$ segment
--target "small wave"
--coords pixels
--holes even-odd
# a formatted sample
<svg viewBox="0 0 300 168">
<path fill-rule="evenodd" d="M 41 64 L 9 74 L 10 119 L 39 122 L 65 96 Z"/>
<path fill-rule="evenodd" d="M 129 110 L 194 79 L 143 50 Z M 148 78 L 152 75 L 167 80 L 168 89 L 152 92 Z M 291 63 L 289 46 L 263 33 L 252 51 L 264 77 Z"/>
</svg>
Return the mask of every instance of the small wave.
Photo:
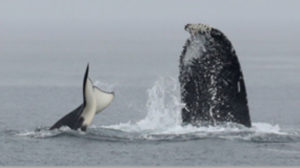
<svg viewBox="0 0 300 168">
<path fill-rule="evenodd" d="M 283 143 L 300 142 L 300 130 L 294 130 L 290 132 L 283 130 L 282 131 L 278 125 L 273 125 L 266 123 L 253 123 L 253 127 L 249 128 L 239 125 L 233 124 L 229 124 L 222 126 L 196 127 L 190 125 L 182 126 L 178 126 L 166 129 L 159 129 L 135 131 L 129 127 L 134 127 L 134 124 L 128 124 L 121 124 L 110 126 L 93 126 L 89 128 L 87 132 L 75 131 L 65 127 L 54 130 L 50 130 L 47 128 L 37 129 L 33 131 L 25 131 L 17 133 L 14 135 L 34 138 L 38 138 L 42 139 L 64 137 L 73 137 L 105 142 L 146 142 L 155 142 L 162 141 L 171 142 L 186 141 L 210 139 L 215 140 L 215 139 L 228 140 L 234 140 L 257 143 Z"/>
<path fill-rule="evenodd" d="M 219 126 L 195 127 L 191 125 L 170 127 L 166 129 L 156 129 L 140 131 L 136 131 L 135 124 L 128 123 L 126 124 L 121 124 L 109 126 L 102 126 L 99 128 L 108 128 L 123 131 L 129 133 L 136 133 L 141 134 L 138 136 L 145 138 L 145 140 L 175 140 L 173 141 L 182 140 L 192 140 L 212 138 L 214 139 L 237 140 L 252 142 L 270 143 L 285 142 L 300 142 L 300 130 L 294 130 L 291 132 L 285 130 L 281 130 L 278 125 L 273 125 L 266 123 L 253 123 L 253 127 L 249 128 L 245 127 L 241 125 L 234 124 L 230 124 Z"/>
<path fill-rule="evenodd" d="M 18 136 L 30 137 L 35 138 L 48 138 L 60 136 L 64 134 L 73 134 L 71 133 L 80 134 L 84 134 L 84 132 L 71 130 L 71 129 L 67 127 L 63 127 L 59 129 L 49 130 L 49 128 L 48 127 L 44 127 L 40 128 L 40 127 L 32 131 L 28 131 L 26 130 L 15 134 Z"/>
</svg>

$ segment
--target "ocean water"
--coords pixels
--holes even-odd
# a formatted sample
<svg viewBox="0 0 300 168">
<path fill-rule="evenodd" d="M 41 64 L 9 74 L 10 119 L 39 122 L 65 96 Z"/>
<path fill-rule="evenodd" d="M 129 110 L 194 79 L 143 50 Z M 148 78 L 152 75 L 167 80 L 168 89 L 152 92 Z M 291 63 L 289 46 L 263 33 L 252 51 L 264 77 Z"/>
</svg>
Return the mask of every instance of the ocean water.
<svg viewBox="0 0 300 168">
<path fill-rule="evenodd" d="M 236 2 L 205 1 L 189 3 L 182 1 L 147 2 L 131 1 L 98 1 L 87 3 L 76 1 L 70 3 L 54 1 L 41 2 L 30 0 L 31 3 L 7 1 L 0 1 L 0 37 L 0 165 L 52 166 L 101 165 L 124 166 L 154 165 L 175 166 L 217 166 L 238 165 L 247 166 L 300 165 L 300 77 L 300 51 L 298 1 L 272 2 L 272 8 L 267 1 Z M 179 56 L 188 34 L 182 29 L 186 23 L 200 23 L 207 23 L 220 29 L 228 36 L 237 52 L 243 71 L 247 89 L 250 111 L 253 127 L 249 128 L 230 123 L 226 125 L 214 127 L 205 127 L 181 126 L 180 110 L 181 106 L 178 86 Z M 58 130 L 49 131 L 48 128 L 59 119 L 82 103 L 82 82 L 86 64 L 90 62 L 90 77 L 98 87 L 108 91 L 114 91 L 116 96 L 111 105 L 95 117 L 87 132 L 74 131 L 65 127 Z"/>
<path fill-rule="evenodd" d="M 113 85 L 102 82 L 96 81 L 97 86 L 116 92 L 116 98 L 109 108 L 96 116 L 93 123 L 86 132 L 74 131 L 66 127 L 59 130 L 48 131 L 48 128 L 57 120 L 81 102 L 81 87 L 55 86 L 41 86 L 37 87 L 29 86 L 1 86 L 2 111 L 0 139 L 1 143 L 1 165 L 174 165 L 298 165 L 300 154 L 300 127 L 295 123 L 285 124 L 281 117 L 269 117 L 265 113 L 260 119 L 260 113 L 267 112 L 266 106 L 262 111 L 252 111 L 253 128 L 247 128 L 240 125 L 231 124 L 214 127 L 205 127 L 181 126 L 180 111 L 181 104 L 179 100 L 179 95 L 177 79 L 172 77 L 159 77 L 149 88 L 138 85 L 126 86 L 117 84 Z M 277 104 L 279 98 L 264 99 L 265 104 Z M 285 111 L 285 115 L 290 115 L 286 118 L 294 118 L 300 115 L 291 116 L 293 112 Z M 268 112 L 275 115 L 282 112 L 273 110 Z M 269 90 L 260 89 L 264 92 L 268 94 Z M 257 95 L 257 102 L 261 101 Z M 256 101 L 252 101 L 251 108 Z M 81 85 L 81 79 L 77 82 Z"/>
</svg>

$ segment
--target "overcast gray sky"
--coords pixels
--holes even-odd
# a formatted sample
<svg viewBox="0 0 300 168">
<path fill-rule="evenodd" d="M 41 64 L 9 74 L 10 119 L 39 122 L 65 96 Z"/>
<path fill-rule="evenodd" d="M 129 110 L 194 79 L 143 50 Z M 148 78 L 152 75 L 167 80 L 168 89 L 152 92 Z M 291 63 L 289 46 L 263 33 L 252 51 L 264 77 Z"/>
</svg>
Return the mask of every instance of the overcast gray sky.
<svg viewBox="0 0 300 168">
<path fill-rule="evenodd" d="M 173 32 L 179 34 L 186 23 L 206 23 L 227 31 L 247 33 L 256 32 L 263 32 L 267 35 L 273 35 L 274 30 L 282 34 L 284 30 L 289 37 L 291 32 L 299 34 L 300 16 L 299 10 L 300 2 L 296 0 L 253 0 L 249 1 L 233 0 L 207 0 L 203 1 L 197 0 L 139 0 L 91 0 L 87 1 L 71 0 L 21 0 L 17 1 L 7 0 L 0 0 L 0 34 L 2 40 L 17 38 L 58 38 L 52 34 L 60 35 L 60 38 L 70 38 L 74 32 L 81 38 L 91 38 L 101 36 L 106 38 L 110 38 L 115 36 L 127 38 L 133 34 L 144 34 L 145 38 L 151 38 L 153 33 L 161 32 L 160 36 L 167 32 Z M 150 33 L 150 36 L 145 35 Z M 176 34 L 171 35 L 176 37 Z"/>
<path fill-rule="evenodd" d="M 66 78 L 72 73 L 80 76 L 86 62 L 94 62 L 99 71 L 103 72 L 99 78 L 103 79 L 104 75 L 124 74 L 124 78 L 134 74 L 141 76 L 149 74 L 162 74 L 169 71 L 176 76 L 178 72 L 178 59 L 184 43 L 189 34 L 183 30 L 186 23 L 203 23 L 211 25 L 223 31 L 229 38 L 236 49 L 246 76 L 251 80 L 251 72 L 255 78 L 257 73 L 252 70 L 257 70 L 266 64 L 270 66 L 284 66 L 282 58 L 288 55 L 295 60 L 287 59 L 283 61 L 289 61 L 286 67 L 298 66 L 300 61 L 299 57 L 300 49 L 300 1 L 294 0 L 198 0 L 84 0 L 0 0 L 0 76 L 5 77 L 1 82 L 11 84 L 16 80 L 32 82 L 35 74 L 38 78 L 37 82 L 44 81 L 39 77 L 44 77 L 45 83 L 60 76 L 62 72 L 66 72 Z M 293 80 L 294 75 L 288 79 Z"/>
</svg>

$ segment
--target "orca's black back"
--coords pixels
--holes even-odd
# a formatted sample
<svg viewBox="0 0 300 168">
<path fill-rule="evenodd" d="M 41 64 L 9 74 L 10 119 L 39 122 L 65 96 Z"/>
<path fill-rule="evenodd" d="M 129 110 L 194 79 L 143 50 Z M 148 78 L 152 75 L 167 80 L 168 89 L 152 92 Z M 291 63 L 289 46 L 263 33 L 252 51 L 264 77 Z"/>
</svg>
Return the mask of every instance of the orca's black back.
<svg viewBox="0 0 300 168">
<path fill-rule="evenodd" d="M 72 129 L 76 130 L 81 127 L 83 120 L 83 119 L 84 118 L 80 117 L 82 113 L 84 108 L 84 104 L 81 104 L 81 105 L 71 112 L 62 118 L 58 121 L 51 127 L 50 126 L 50 130 L 55 129 L 57 129 L 63 126 L 67 126 L 71 128 Z"/>
<path fill-rule="evenodd" d="M 85 119 L 81 117 L 81 115 L 86 105 L 86 96 L 85 98 L 86 92 L 85 94 L 86 88 L 86 84 L 88 79 L 89 67 L 89 63 L 86 68 L 86 69 L 83 81 L 83 104 L 82 104 L 74 110 L 66 115 L 58 121 L 51 127 L 50 126 L 50 130 L 59 128 L 63 126 L 67 126 L 71 128 L 72 129 L 76 130 L 79 128 L 84 131 L 87 129 L 87 126 L 82 126 L 82 124 L 84 120 Z"/>
</svg>

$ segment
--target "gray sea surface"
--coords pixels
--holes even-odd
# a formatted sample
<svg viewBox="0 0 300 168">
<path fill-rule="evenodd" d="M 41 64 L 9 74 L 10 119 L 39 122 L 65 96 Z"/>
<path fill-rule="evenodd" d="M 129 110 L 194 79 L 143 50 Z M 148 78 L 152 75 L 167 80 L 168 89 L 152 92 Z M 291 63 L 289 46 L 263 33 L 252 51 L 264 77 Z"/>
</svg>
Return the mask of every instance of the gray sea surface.
<svg viewBox="0 0 300 168">
<path fill-rule="evenodd" d="M 241 1 L 230 0 L 226 1 L 137 1 L 133 0 L 123 1 L 39 1 L 35 0 L 21 1 L 1 0 L 0 5 L 0 161 L 1 166 L 56 166 L 101 165 L 124 166 L 154 165 L 175 166 L 226 166 L 231 165 L 254 166 L 269 166 L 274 165 L 287 166 L 300 165 L 300 113 L 299 109 L 300 99 L 300 17 L 298 8 L 300 4 L 298 1 L 269 1 L 265 0 Z M 186 23 L 204 23 L 209 24 L 223 31 L 231 41 L 237 52 L 243 71 L 247 89 L 250 111 L 253 127 L 248 128 L 230 123 L 224 126 L 206 127 L 181 126 L 180 110 L 181 106 L 178 86 L 179 56 L 185 41 L 189 35 L 183 28 Z M 75 131 L 66 128 L 51 131 L 47 129 L 59 119 L 82 103 L 82 82 L 86 64 L 90 62 L 90 77 L 98 87 L 108 91 L 114 91 L 116 96 L 112 104 L 94 118 L 93 122 L 86 132 Z"/>
</svg>

